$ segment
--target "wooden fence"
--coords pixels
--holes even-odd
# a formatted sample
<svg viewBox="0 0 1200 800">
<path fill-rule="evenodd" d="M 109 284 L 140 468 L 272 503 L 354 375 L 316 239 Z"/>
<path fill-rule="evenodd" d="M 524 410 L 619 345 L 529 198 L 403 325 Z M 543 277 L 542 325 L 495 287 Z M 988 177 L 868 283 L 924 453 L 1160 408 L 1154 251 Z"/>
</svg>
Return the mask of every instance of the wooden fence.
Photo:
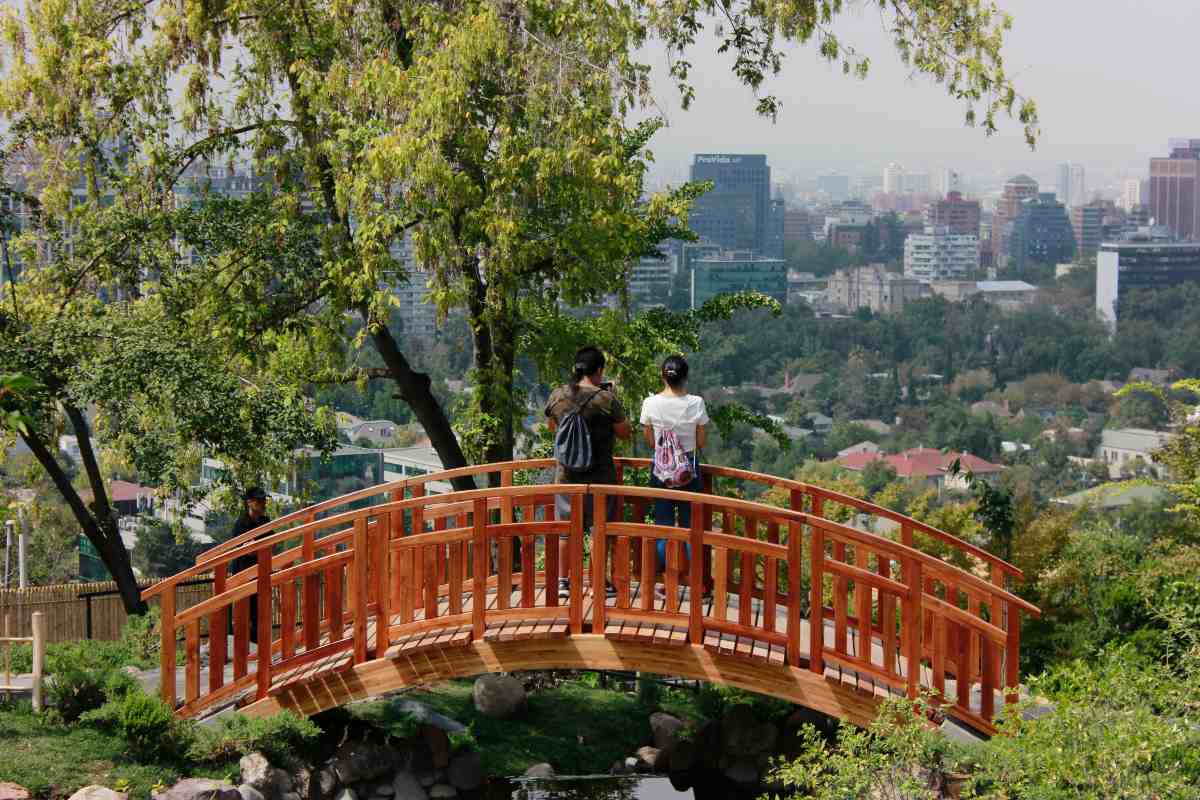
<svg viewBox="0 0 1200 800">
<path fill-rule="evenodd" d="M 83 640 L 87 638 L 89 602 L 91 618 L 91 639 L 112 641 L 118 639 L 127 617 L 113 581 L 38 586 L 21 589 L 0 590 L 0 621 L 6 614 L 11 615 L 13 627 L 11 635 L 17 637 L 32 637 L 31 614 L 39 610 L 45 614 L 48 643 Z M 179 608 L 189 607 L 211 597 L 211 583 L 185 586 L 178 591 Z M 141 580 L 138 586 L 144 590 L 154 585 L 157 580 Z M 101 594 L 88 598 L 80 598 L 81 594 Z"/>
</svg>

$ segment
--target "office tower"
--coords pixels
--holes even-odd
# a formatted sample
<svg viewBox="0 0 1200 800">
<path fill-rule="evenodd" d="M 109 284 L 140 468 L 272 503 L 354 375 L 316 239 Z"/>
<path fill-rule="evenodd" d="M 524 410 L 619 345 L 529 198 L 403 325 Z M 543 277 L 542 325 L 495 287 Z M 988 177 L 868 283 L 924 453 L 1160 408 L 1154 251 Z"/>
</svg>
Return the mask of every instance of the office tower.
<svg viewBox="0 0 1200 800">
<path fill-rule="evenodd" d="M 924 214 L 925 227 L 948 228 L 951 233 L 978 236 L 980 231 L 981 208 L 978 200 L 966 200 L 960 192 L 952 191 L 946 195 L 944 199 L 932 203 L 926 207 Z"/>
<path fill-rule="evenodd" d="M 1051 265 L 1071 261 L 1075 254 L 1075 239 L 1070 220 L 1062 203 L 1058 201 L 1053 193 L 1041 193 L 1022 202 L 1020 213 L 1012 225 L 1009 246 L 1010 263 L 1019 272 L 1023 271 L 1032 263 Z"/>
<path fill-rule="evenodd" d="M 1057 190 L 1058 198 L 1066 208 L 1082 205 L 1087 202 L 1086 191 L 1086 181 L 1084 167 L 1080 164 L 1068 162 L 1059 165 Z"/>
<path fill-rule="evenodd" d="M 842 174 L 833 173 L 817 177 L 817 190 L 827 195 L 832 202 L 841 202 L 847 199 L 850 193 L 850 180 L 848 176 Z"/>
<path fill-rule="evenodd" d="M 1096 202 L 1070 208 L 1071 225 L 1075 241 L 1077 254 L 1083 256 L 1092 256 L 1096 254 L 1102 239 L 1104 218 L 1107 208 L 1104 203 Z"/>
<path fill-rule="evenodd" d="M 1120 207 L 1126 211 L 1130 211 L 1135 207 L 1141 205 L 1143 201 L 1142 194 L 1142 180 L 1138 178 L 1127 178 L 1122 181 L 1122 186 Z"/>
<path fill-rule="evenodd" d="M 905 171 L 902 165 L 892 162 L 885 167 L 883 174 L 883 192 L 886 194 L 898 194 L 904 191 L 904 183 Z"/>
<path fill-rule="evenodd" d="M 1013 223 L 1020 214 L 1021 202 L 1038 194 L 1038 183 L 1027 175 L 1021 174 L 1007 181 L 993 217 L 992 230 L 992 263 L 997 266 L 1002 266 L 1009 252 L 1009 240 Z"/>
<path fill-rule="evenodd" d="M 786 205 L 782 199 L 772 199 L 770 203 L 768 216 L 765 242 L 761 254 L 771 258 L 784 258 Z"/>
<path fill-rule="evenodd" d="M 691 169 L 691 181 L 711 181 L 714 188 L 697 199 L 689 217 L 689 227 L 704 240 L 730 250 L 751 250 L 761 255 L 770 254 L 772 218 L 770 169 L 765 155 L 725 154 L 696 154 Z"/>
<path fill-rule="evenodd" d="M 802 242 L 813 242 L 813 217 L 808 211 L 800 209 L 787 209 L 784 215 L 784 241 L 785 245 Z"/>
<path fill-rule="evenodd" d="M 1200 244 L 1157 241 L 1151 236 L 1138 236 L 1124 241 L 1103 243 L 1100 247 L 1097 259 L 1096 288 L 1096 309 L 1101 316 L 1114 330 L 1117 323 L 1118 300 L 1131 289 L 1171 287 L 1186 282 L 1200 282 Z"/>
<path fill-rule="evenodd" d="M 928 173 L 909 173 L 903 176 L 902 185 L 902 191 L 909 194 L 929 194 L 931 190 L 931 181 Z"/>
<path fill-rule="evenodd" d="M 727 251 L 718 255 L 696 258 L 691 263 L 691 308 L 698 308 L 711 299 L 721 294 L 743 291 L 759 291 L 785 304 L 787 297 L 787 264 L 783 259 L 764 258 L 748 251 Z"/>
<path fill-rule="evenodd" d="M 1158 225 L 1164 225 L 1180 240 L 1194 241 L 1200 239 L 1200 164 L 1200 139 L 1172 140 L 1169 146 L 1170 156 L 1163 158 L 1152 158 L 1150 164 L 1149 206 L 1153 217 Z"/>
<path fill-rule="evenodd" d="M 943 197 L 948 195 L 953 192 L 961 192 L 963 189 L 963 182 L 960 173 L 950 168 L 942 168 L 938 173 L 936 190 L 938 194 Z"/>
<path fill-rule="evenodd" d="M 904 248 L 904 276 L 927 283 L 931 281 L 963 279 L 974 276 L 981 266 L 978 235 L 953 233 L 948 228 L 927 226 L 924 233 L 913 233 L 906 238 Z"/>
</svg>

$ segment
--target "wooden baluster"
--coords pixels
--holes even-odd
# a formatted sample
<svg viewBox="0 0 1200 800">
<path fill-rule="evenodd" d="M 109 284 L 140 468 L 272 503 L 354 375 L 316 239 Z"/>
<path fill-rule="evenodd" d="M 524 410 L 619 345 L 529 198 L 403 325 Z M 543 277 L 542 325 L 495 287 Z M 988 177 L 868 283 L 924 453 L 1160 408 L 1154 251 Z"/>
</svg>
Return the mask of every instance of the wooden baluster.
<svg viewBox="0 0 1200 800">
<path fill-rule="evenodd" d="M 185 625 L 185 651 L 186 655 L 185 670 L 185 702 L 190 703 L 196 700 L 199 695 L 200 654 L 199 643 L 199 619 L 193 619 Z"/>
<path fill-rule="evenodd" d="M 546 605 L 550 607 L 555 607 L 559 605 L 558 588 L 558 582 L 561 576 L 561 568 L 559 562 L 559 548 L 560 534 L 551 532 L 543 537 L 545 577 Z"/>
<path fill-rule="evenodd" d="M 788 577 L 787 624 L 787 637 L 786 659 L 789 666 L 799 669 L 801 654 L 801 629 L 802 621 L 801 612 L 802 550 L 802 526 L 796 522 L 789 522 L 788 531 L 788 556 L 787 573 Z M 799 492 L 793 491 L 793 507 Z"/>
<path fill-rule="evenodd" d="M 343 567 L 339 564 L 325 569 L 325 597 L 326 613 L 329 629 L 329 642 L 333 643 L 344 638 L 343 575 Z"/>
<path fill-rule="evenodd" d="M 778 559 L 768 556 L 764 561 L 763 604 L 763 618 L 762 627 L 767 631 L 776 631 L 777 603 Z"/>
<path fill-rule="evenodd" d="M 410 556 L 411 569 L 406 576 L 409 587 L 409 604 L 414 620 L 418 611 L 423 608 L 424 589 L 423 588 L 425 571 L 424 566 L 424 552 L 422 547 L 414 547 Z M 411 526 L 410 535 L 417 535 L 425 532 L 425 508 L 423 504 L 417 504 L 411 510 Z M 422 498 L 426 496 L 424 483 L 417 483 L 410 488 L 412 499 Z"/>
<path fill-rule="evenodd" d="M 627 609 L 629 605 L 630 595 L 630 536 L 617 536 L 614 551 L 613 581 L 617 591 L 616 604 L 618 608 Z"/>
<path fill-rule="evenodd" d="M 981 635 L 971 630 L 963 629 L 967 642 L 965 659 L 967 663 L 965 673 L 968 681 L 972 682 L 983 673 L 980 661 L 981 652 L 980 647 Z M 973 592 L 968 595 L 968 612 L 975 618 L 981 618 L 980 611 L 981 604 L 978 596 Z"/>
<path fill-rule="evenodd" d="M 460 543 L 452 543 L 449 550 L 448 581 L 448 614 L 453 615 L 463 614 L 463 603 L 465 563 L 465 549 Z"/>
<path fill-rule="evenodd" d="M 666 562 L 664 576 L 664 587 L 666 598 L 664 610 L 668 612 L 678 611 L 679 603 L 680 543 L 669 538 L 666 542 Z"/>
<path fill-rule="evenodd" d="M 302 611 L 303 639 L 305 650 L 311 650 L 319 646 L 321 634 L 320 582 L 322 577 L 317 571 L 302 577 Z M 301 559 L 303 563 L 310 563 L 316 558 L 315 551 L 314 531 L 308 530 L 303 534 Z M 304 524 L 310 524 L 313 520 L 313 515 L 309 514 L 304 519 Z"/>
<path fill-rule="evenodd" d="M 160 609 L 160 627 L 161 631 L 160 654 L 160 688 L 162 698 L 169 708 L 174 709 L 176 701 L 176 641 L 175 612 L 176 605 L 175 586 L 170 586 L 161 594 Z"/>
<path fill-rule="evenodd" d="M 352 632 L 355 664 L 367 661 L 368 645 L 368 621 L 367 614 L 369 583 L 367 571 L 370 559 L 369 550 L 369 541 L 365 516 L 360 516 L 354 520 L 353 544 L 354 550 L 353 558 L 350 563 L 351 574 L 354 578 L 350 583 L 352 593 L 354 613 Z"/>
<path fill-rule="evenodd" d="M 704 532 L 711 513 L 709 504 L 694 500 L 691 504 L 691 525 L 690 534 L 691 556 L 689 563 L 689 642 L 694 645 L 702 645 L 704 640 L 703 621 L 704 546 L 703 542 Z"/>
<path fill-rule="evenodd" d="M 981 681 L 981 696 L 980 715 L 986 720 L 991 721 L 995 716 L 996 673 L 992 670 L 994 661 L 992 655 L 997 646 L 988 637 L 981 637 L 981 643 L 983 659 Z M 960 679 L 959 686 L 959 696 L 965 695 L 958 705 L 969 709 L 970 701 L 969 683 L 965 692 Z"/>
<path fill-rule="evenodd" d="M 390 596 L 389 609 L 394 612 L 399 612 L 402 602 L 402 597 L 405 587 L 405 579 L 402 561 L 403 554 L 399 548 L 394 548 L 391 543 L 405 536 L 404 525 L 404 511 L 396 510 L 389 513 L 390 520 L 388 530 L 389 543 L 388 547 L 390 567 Z M 392 490 L 389 498 L 391 503 L 398 503 L 404 500 L 404 485 Z"/>
<path fill-rule="evenodd" d="M 824 602 L 823 597 L 825 548 L 824 541 L 824 530 L 818 525 L 811 525 L 812 536 L 810 548 L 810 572 L 811 576 L 810 595 L 810 670 L 819 675 L 824 675 Z M 817 502 L 814 497 L 814 507 Z"/>
<path fill-rule="evenodd" d="M 753 590 L 756 580 L 756 555 L 748 550 L 742 550 L 739 554 L 740 576 L 739 607 L 739 624 L 749 628 L 752 624 L 752 608 Z M 757 539 L 757 517 L 747 516 L 744 518 L 746 538 Z"/>
<path fill-rule="evenodd" d="M 722 510 L 722 533 L 728 535 L 735 535 L 735 516 L 731 509 L 727 508 Z M 732 585 L 732 573 L 736 563 L 735 557 L 726 549 L 726 578 L 725 591 L 732 589 L 736 592 L 736 587 Z"/>
<path fill-rule="evenodd" d="M 243 677 L 248 673 L 249 633 L 250 618 L 249 613 L 249 605 L 250 601 L 248 597 L 241 599 L 234 604 L 233 613 L 234 646 L 233 661 L 233 676 L 235 680 Z"/>
<path fill-rule="evenodd" d="M 264 546 L 257 551 L 257 571 L 256 578 L 257 600 L 257 658 L 256 665 L 257 687 L 257 699 L 264 699 L 269 692 L 271 681 L 272 637 L 272 619 L 273 615 L 271 583 L 271 572 L 272 550 L 271 546 Z"/>
<path fill-rule="evenodd" d="M 841 655 L 848 655 L 848 581 L 841 574 L 835 574 L 832 581 L 833 587 L 832 601 L 834 624 L 835 652 Z M 834 560 L 840 563 L 845 563 L 845 543 L 834 539 L 832 548 Z"/>
<path fill-rule="evenodd" d="M 933 619 L 933 637 L 931 651 L 931 666 L 933 687 L 936 693 L 938 702 L 943 704 L 947 700 L 945 688 L 945 675 L 946 669 L 945 658 L 947 643 L 947 621 L 943 614 L 935 611 L 931 615 Z"/>
<path fill-rule="evenodd" d="M 879 615 L 883 646 L 883 670 L 892 675 L 899 674 L 896 666 L 897 652 L 897 644 L 895 606 L 896 598 L 891 592 L 882 589 L 878 592 L 879 600 Z M 877 556 L 877 573 L 883 577 L 891 578 L 890 558 L 880 552 Z"/>
<path fill-rule="evenodd" d="M 569 611 L 569 627 L 572 635 L 582 634 L 583 622 L 583 603 L 584 587 L 583 564 L 583 508 L 584 496 L 580 493 L 571 494 L 571 513 L 568 549 L 570 588 Z M 600 509 L 599 515 L 604 515 L 604 509 Z M 599 589 L 603 593 L 603 582 Z"/>
<path fill-rule="evenodd" d="M 864 582 L 855 581 L 856 614 L 858 618 L 858 656 L 870 664 L 872 660 L 872 630 L 873 592 L 872 587 Z M 863 544 L 856 544 L 854 549 L 856 566 L 864 570 L 869 570 L 869 563 L 870 551 Z"/>
<path fill-rule="evenodd" d="M 483 640 L 486 630 L 486 607 L 487 603 L 486 590 L 489 555 L 486 526 L 487 522 L 487 502 L 485 498 L 477 498 L 474 502 L 472 517 L 473 534 L 472 539 L 473 572 L 472 579 L 472 640 Z"/>
<path fill-rule="evenodd" d="M 296 589 L 294 581 L 289 580 L 280 585 L 280 625 L 281 659 L 287 659 L 293 656 L 295 652 L 295 624 L 296 602 Z"/>
<path fill-rule="evenodd" d="M 713 586 L 713 565 L 712 561 L 713 555 L 712 548 L 708 548 L 705 552 L 703 567 L 703 580 L 705 586 Z M 713 523 L 714 507 L 713 503 L 707 502 L 704 507 L 703 529 L 706 531 L 713 530 Z M 707 495 L 713 495 L 713 476 L 705 472 L 702 467 L 702 492 Z"/>
<path fill-rule="evenodd" d="M 1019 673 L 1020 627 L 1021 622 L 1020 615 L 1015 608 L 1009 607 L 1007 615 L 1007 636 L 1004 659 L 1005 674 L 1004 681 L 1004 688 L 1013 690 L 1006 693 L 1005 699 L 1008 704 L 1018 703 L 1020 679 Z M 999 674 L 993 670 L 992 675 Z M 993 647 L 992 652 L 997 649 Z"/>
<path fill-rule="evenodd" d="M 512 537 L 503 535 L 496 536 L 498 555 L 497 607 L 497 609 L 509 609 L 512 591 Z M 504 510 L 502 507 L 501 514 L 503 520 Z"/>
<path fill-rule="evenodd" d="M 383 658 L 390 646 L 391 602 L 391 571 L 392 563 L 390 546 L 391 534 L 391 515 L 385 515 L 378 518 L 373 545 L 372 562 L 375 566 L 374 573 L 374 586 L 377 599 L 376 628 L 376 643 L 373 658 Z"/>
<path fill-rule="evenodd" d="M 592 568 L 593 608 L 592 633 L 602 635 L 606 633 L 606 596 L 605 587 L 607 536 L 606 491 L 600 487 L 593 487 L 592 491 L 594 510 Z"/>
<path fill-rule="evenodd" d="M 214 692 L 224 685 L 224 670 L 227 653 L 227 634 L 229 614 L 229 606 L 224 606 L 209 614 L 209 693 Z M 226 591 L 227 563 L 218 563 L 213 568 L 213 597 L 218 596 Z"/>
<path fill-rule="evenodd" d="M 640 596 L 640 606 L 643 611 L 648 611 L 653 608 L 657 567 L 656 540 L 652 538 L 642 537 L 641 543 Z"/>
<path fill-rule="evenodd" d="M 911 525 L 908 521 L 901 524 L 901 543 L 907 547 L 913 547 L 913 533 Z"/>
<path fill-rule="evenodd" d="M 994 595 L 990 607 L 994 624 L 1010 632 L 1014 625 L 1020 627 L 1019 612 L 1014 608 L 1010 608 L 1008 603 L 997 599 Z M 989 568 L 989 578 L 991 583 L 1001 589 L 1006 589 L 1006 581 L 1005 574 L 993 562 Z M 997 676 L 1001 674 L 1000 648 L 992 648 L 993 674 Z M 1017 655 L 1013 655 L 1014 661 Z M 1016 674 L 1015 670 L 1012 674 Z"/>
<path fill-rule="evenodd" d="M 446 584 L 448 567 L 447 556 L 447 548 L 445 544 L 433 545 L 436 571 L 435 578 L 435 594 L 440 594 L 440 587 Z M 447 517 L 441 516 L 434 520 L 433 527 L 433 531 L 445 531 L 448 527 L 449 521 Z"/>
<path fill-rule="evenodd" d="M 961 649 L 961 638 L 967 632 L 951 620 L 947 619 L 947 636 L 946 649 L 947 657 L 953 657 L 955 661 L 956 677 L 961 683 L 962 677 L 962 667 L 959 656 Z M 945 585 L 945 602 L 957 608 L 959 607 L 959 593 L 957 587 L 952 581 Z"/>
<path fill-rule="evenodd" d="M 424 568 L 424 578 L 423 582 L 424 594 L 424 620 L 435 619 L 438 615 L 438 583 L 437 579 L 438 559 L 438 551 L 441 546 L 433 545 L 428 545 L 423 548 Z"/>
<path fill-rule="evenodd" d="M 920 674 L 922 654 L 923 587 L 922 566 L 919 561 L 909 558 L 904 561 L 902 567 L 904 581 L 908 588 L 907 596 L 902 600 L 901 638 L 906 662 L 905 667 L 907 694 L 910 699 L 916 699 L 920 691 Z"/>
</svg>

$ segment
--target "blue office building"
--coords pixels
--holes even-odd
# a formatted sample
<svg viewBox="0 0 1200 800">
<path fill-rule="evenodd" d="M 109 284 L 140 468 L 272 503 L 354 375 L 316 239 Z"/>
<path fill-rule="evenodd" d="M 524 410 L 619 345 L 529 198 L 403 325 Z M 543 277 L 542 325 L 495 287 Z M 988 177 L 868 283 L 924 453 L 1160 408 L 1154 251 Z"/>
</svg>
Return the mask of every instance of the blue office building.
<svg viewBox="0 0 1200 800">
<path fill-rule="evenodd" d="M 770 169 L 765 155 L 725 154 L 696 154 L 691 169 L 691 181 L 711 181 L 714 188 L 696 200 L 689 217 L 689 227 L 704 240 L 727 250 L 752 251 L 762 257 L 782 258 L 782 235 L 783 207 L 774 208 L 770 197 L 771 185 Z"/>
</svg>

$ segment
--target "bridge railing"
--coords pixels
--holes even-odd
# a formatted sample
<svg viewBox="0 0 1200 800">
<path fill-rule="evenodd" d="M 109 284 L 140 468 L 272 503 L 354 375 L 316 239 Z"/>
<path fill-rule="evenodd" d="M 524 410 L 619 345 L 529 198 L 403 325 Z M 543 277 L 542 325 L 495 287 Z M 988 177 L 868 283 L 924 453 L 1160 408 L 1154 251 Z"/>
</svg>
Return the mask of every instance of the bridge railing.
<svg viewBox="0 0 1200 800">
<path fill-rule="evenodd" d="M 667 645 L 686 643 L 825 673 L 831 668 L 909 695 L 924 686 L 941 692 L 951 713 L 987 731 L 995 712 L 994 692 L 1019 683 L 1020 614 L 1038 610 L 1009 591 L 1004 582 L 1018 570 L 965 542 L 891 511 L 813 486 L 737 470 L 705 467 L 706 483 L 753 482 L 778 491 L 788 508 L 713 494 L 697 494 L 631 485 L 548 485 L 536 483 L 553 462 L 528 461 L 455 470 L 374 487 L 297 512 L 203 553 L 194 567 L 146 591 L 162 599 L 163 698 L 189 716 L 246 691 L 263 698 L 275 687 L 321 670 L 383 657 L 392 645 L 434 632 L 449 639 L 476 640 L 509 623 L 504 635 L 522 636 L 557 622 L 568 632 L 647 637 Z M 899 541 L 824 518 L 827 501 L 899 523 Z M 463 474 L 489 474 L 499 476 L 496 488 L 427 496 L 425 484 Z M 212 572 L 214 597 L 181 612 L 174 611 L 175 584 Z M 655 500 L 676 500 L 691 509 L 690 528 L 654 525 L 646 520 Z M 175 649 L 180 629 L 186 654 L 181 698 L 174 678 Z M 964 566 L 913 547 L 916 531 Z M 585 502 L 597 509 L 589 546 L 583 528 Z M 620 468 L 631 479 L 650 462 L 624 458 Z M 555 519 L 555 495 L 572 509 L 568 520 Z M 234 562 L 247 560 L 255 567 L 231 574 Z M 569 579 L 566 597 L 559 599 L 558 580 Z M 665 541 L 663 564 L 655 553 L 658 539 Z M 203 632 L 209 634 L 206 661 L 201 654 Z M 251 599 L 260 611 L 252 631 Z M 612 519 L 602 511 L 615 496 Z"/>
</svg>

